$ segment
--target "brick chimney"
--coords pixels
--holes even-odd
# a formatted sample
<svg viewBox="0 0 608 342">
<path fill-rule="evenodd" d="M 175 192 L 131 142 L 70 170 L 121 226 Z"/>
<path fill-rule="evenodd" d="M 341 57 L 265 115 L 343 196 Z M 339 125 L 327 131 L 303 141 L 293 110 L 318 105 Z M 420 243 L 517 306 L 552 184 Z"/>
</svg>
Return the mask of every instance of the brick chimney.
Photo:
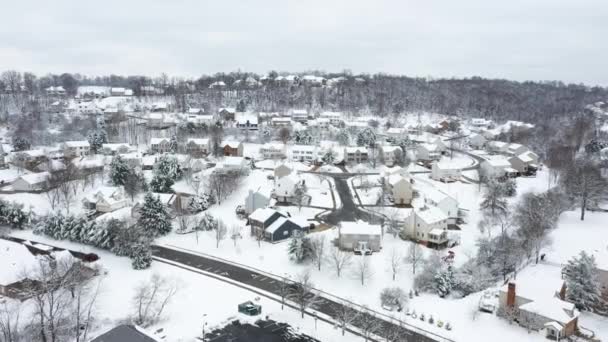
<svg viewBox="0 0 608 342">
<path fill-rule="evenodd" d="M 507 307 L 513 308 L 515 306 L 516 294 L 516 284 L 512 282 L 509 282 L 508 285 L 507 297 L 506 302 Z"/>
</svg>

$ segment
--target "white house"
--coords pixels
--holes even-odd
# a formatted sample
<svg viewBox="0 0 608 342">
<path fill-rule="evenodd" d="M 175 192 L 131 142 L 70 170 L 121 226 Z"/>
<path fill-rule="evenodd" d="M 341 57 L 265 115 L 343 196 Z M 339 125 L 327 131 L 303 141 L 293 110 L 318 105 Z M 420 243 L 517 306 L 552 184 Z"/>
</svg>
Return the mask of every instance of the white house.
<svg viewBox="0 0 608 342">
<path fill-rule="evenodd" d="M 204 114 L 204 109 L 202 108 L 190 107 L 187 112 L 188 114 L 195 115 L 200 115 Z"/>
<path fill-rule="evenodd" d="M 124 191 L 121 187 L 114 187 L 104 186 L 99 188 L 96 192 L 83 198 L 83 205 L 86 209 L 93 210 L 104 213 L 112 212 L 127 206 L 127 202 Z"/>
<path fill-rule="evenodd" d="M 517 170 L 513 169 L 511 164 L 507 158 L 501 157 L 499 158 L 494 158 L 488 159 L 484 161 L 480 164 L 480 170 L 483 175 L 490 178 L 513 177 L 517 176 L 518 172 Z"/>
<path fill-rule="evenodd" d="M 291 148 L 291 159 L 294 161 L 307 162 L 311 162 L 315 161 L 317 155 L 316 152 L 316 146 L 308 145 L 293 145 Z"/>
<path fill-rule="evenodd" d="M 319 116 L 320 118 L 329 119 L 330 124 L 334 126 L 339 126 L 339 125 L 342 120 L 342 113 L 338 112 L 331 112 L 325 111 L 327 112 L 321 112 Z"/>
<path fill-rule="evenodd" d="M 63 86 L 50 86 L 45 89 L 47 95 L 59 95 L 57 96 L 65 95 L 66 93 L 66 91 Z"/>
<path fill-rule="evenodd" d="M 85 140 L 82 141 L 67 141 L 63 143 L 64 154 L 67 158 L 74 157 L 82 157 L 90 154 L 90 143 Z"/>
<path fill-rule="evenodd" d="M 431 206 L 416 210 L 414 214 L 414 221 L 410 231 L 406 233 L 415 240 L 422 242 L 433 248 L 437 248 L 444 247 L 448 241 L 447 233 L 448 217 L 443 211 L 436 207 Z"/>
<path fill-rule="evenodd" d="M 291 118 L 292 120 L 297 122 L 306 123 L 308 120 L 308 114 L 307 110 L 301 109 L 295 109 L 291 111 Z"/>
<path fill-rule="evenodd" d="M 421 144 L 417 145 L 416 150 L 416 156 L 418 160 L 423 161 L 428 161 L 439 160 L 441 157 L 441 152 L 438 145 L 425 143 L 426 144 Z"/>
<path fill-rule="evenodd" d="M 429 188 L 424 190 L 424 199 L 426 205 L 436 207 L 442 211 L 446 215 L 448 220 L 448 224 L 456 224 L 458 219 L 458 215 L 459 207 L 458 201 L 453 197 L 448 194 L 433 188 Z"/>
<path fill-rule="evenodd" d="M 339 230 L 338 245 L 340 249 L 349 250 L 358 250 L 363 251 L 370 250 L 376 252 L 380 251 L 381 247 L 381 242 L 382 230 L 380 225 L 374 225 L 361 221 L 354 222 L 348 221 L 343 221 L 340 223 Z"/>
<path fill-rule="evenodd" d="M 38 173 L 34 173 L 22 175 L 13 182 L 12 188 L 17 191 L 35 191 L 42 190 L 46 187 L 48 179 L 50 175 L 49 172 L 42 172 Z"/>
<path fill-rule="evenodd" d="M 171 151 L 171 143 L 169 139 L 167 138 L 151 138 L 150 141 L 150 148 L 153 152 L 162 154 L 163 153 L 167 153 Z"/>
<path fill-rule="evenodd" d="M 353 163 L 357 164 L 362 163 L 366 163 L 368 160 L 368 151 L 366 147 L 362 147 L 359 146 L 355 147 L 345 147 L 344 152 L 344 158 L 345 162 L 349 163 Z"/>
<path fill-rule="evenodd" d="M 482 118 L 472 118 L 470 122 L 470 129 L 473 131 L 479 132 L 480 131 L 489 129 L 493 125 L 493 121 Z"/>
<path fill-rule="evenodd" d="M 413 190 L 412 186 L 411 179 L 405 177 L 399 174 L 394 174 L 388 177 L 388 184 L 390 187 L 394 203 L 397 205 L 410 205 L 413 197 Z"/>
<path fill-rule="evenodd" d="M 461 173 L 462 169 L 458 165 L 453 163 L 449 161 L 437 161 L 432 164 L 431 171 L 431 179 L 444 182 L 453 181 L 458 181 L 461 177 Z"/>
<path fill-rule="evenodd" d="M 291 202 L 294 198 L 296 188 L 301 182 L 299 178 L 292 174 L 285 176 L 280 178 L 276 180 L 273 192 L 273 196 L 280 202 Z"/>
<path fill-rule="evenodd" d="M 260 149 L 260 153 L 263 159 L 269 159 L 273 160 L 286 158 L 285 157 L 285 145 L 280 143 L 265 143 Z"/>
<path fill-rule="evenodd" d="M 221 163 L 217 164 L 216 170 L 224 172 L 237 172 L 246 173 L 248 170 L 247 165 L 247 161 L 244 157 L 230 156 L 226 156 Z"/>
<path fill-rule="evenodd" d="M 381 157 L 385 165 L 391 167 L 399 160 L 402 153 L 402 151 L 401 147 L 397 146 L 382 145 L 381 147 L 380 145 L 380 151 Z"/>
<path fill-rule="evenodd" d="M 386 135 L 392 138 L 399 138 L 404 137 L 406 136 L 408 132 L 406 128 L 402 127 L 391 127 L 386 131 Z"/>
<path fill-rule="evenodd" d="M 487 151 L 494 153 L 503 154 L 507 153 L 507 151 L 509 144 L 505 142 L 497 141 L 491 141 L 486 144 Z"/>
<path fill-rule="evenodd" d="M 208 127 L 212 125 L 215 120 L 215 116 L 213 115 L 193 114 L 189 114 L 186 119 L 187 122 L 198 126 L 205 125 Z"/>
<path fill-rule="evenodd" d="M 508 159 L 510 163 L 512 168 L 516 170 L 521 174 L 535 174 L 538 168 L 538 157 L 534 152 L 529 151 L 518 155 L 513 156 Z"/>
<path fill-rule="evenodd" d="M 513 156 L 516 156 L 526 152 L 530 150 L 525 146 L 520 144 L 514 143 L 512 143 L 507 146 L 506 154 Z"/>
<path fill-rule="evenodd" d="M 126 143 L 105 143 L 107 144 L 102 144 L 102 153 L 105 155 L 110 155 L 123 154 L 128 153 L 131 149 L 130 145 Z"/>
<path fill-rule="evenodd" d="M 271 120 L 271 125 L 274 127 L 284 127 L 291 126 L 292 122 L 291 118 L 287 117 L 273 117 Z"/>
<path fill-rule="evenodd" d="M 266 208 L 270 203 L 271 197 L 271 192 L 269 187 L 261 186 L 255 190 L 249 189 L 248 195 L 245 199 L 245 211 L 248 215 L 252 213 L 258 209 L 262 208 Z"/>
</svg>

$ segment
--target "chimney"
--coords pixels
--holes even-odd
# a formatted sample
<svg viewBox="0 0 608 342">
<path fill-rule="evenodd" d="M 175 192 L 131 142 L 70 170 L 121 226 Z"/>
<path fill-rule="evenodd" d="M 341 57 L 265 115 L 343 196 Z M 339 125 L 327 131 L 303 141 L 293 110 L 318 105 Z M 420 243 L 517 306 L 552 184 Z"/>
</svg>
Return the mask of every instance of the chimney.
<svg viewBox="0 0 608 342">
<path fill-rule="evenodd" d="M 512 282 L 509 282 L 508 285 L 507 298 L 506 303 L 507 307 L 512 308 L 515 306 L 516 292 L 516 284 Z"/>
<path fill-rule="evenodd" d="M 565 282 L 564 281 L 560 289 L 559 293 L 559 297 L 561 300 L 565 300 L 566 295 L 567 287 Z"/>
</svg>

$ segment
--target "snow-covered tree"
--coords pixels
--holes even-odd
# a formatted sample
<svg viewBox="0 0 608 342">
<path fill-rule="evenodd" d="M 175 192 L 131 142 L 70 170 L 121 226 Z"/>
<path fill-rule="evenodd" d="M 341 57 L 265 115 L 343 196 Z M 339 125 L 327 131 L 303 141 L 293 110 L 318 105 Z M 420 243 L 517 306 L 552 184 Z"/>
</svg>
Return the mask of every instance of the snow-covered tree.
<svg viewBox="0 0 608 342">
<path fill-rule="evenodd" d="M 130 166 L 122 159 L 120 155 L 116 155 L 112 160 L 110 164 L 110 178 L 113 184 L 117 186 L 124 186 L 127 180 L 128 175 L 132 172 Z"/>
<path fill-rule="evenodd" d="M 102 145 L 108 142 L 107 133 L 105 129 L 101 128 L 97 128 L 97 129 L 89 131 L 88 136 L 88 141 L 90 145 L 90 148 L 93 153 L 97 153 L 102 147 Z"/>
<path fill-rule="evenodd" d="M 302 263 L 313 258 L 313 249 L 311 239 L 301 234 L 294 234 L 288 246 L 288 254 L 291 260 L 295 261 L 297 263 Z"/>
<path fill-rule="evenodd" d="M 208 213 L 205 213 L 200 219 L 198 223 L 198 230 L 207 231 L 217 230 L 216 229 L 218 224 L 218 220 L 212 215 Z"/>
<path fill-rule="evenodd" d="M 15 152 L 29 150 L 31 145 L 29 141 L 25 138 L 17 136 L 16 136 L 12 138 L 13 151 Z"/>
<path fill-rule="evenodd" d="M 313 143 L 313 137 L 309 131 L 307 130 L 298 130 L 300 131 L 296 131 L 295 135 L 294 140 L 296 144 L 307 145 L 309 145 Z"/>
<path fill-rule="evenodd" d="M 514 221 L 519 228 L 516 233 L 520 241 L 521 245 L 529 256 L 535 254 L 536 263 L 539 262 L 541 249 L 549 243 L 548 232 L 555 227 L 558 217 L 557 211 L 552 207 L 552 203 L 546 194 L 525 193 L 516 208 L 514 216 Z"/>
<path fill-rule="evenodd" d="M 328 165 L 333 165 L 336 159 L 336 155 L 333 149 L 329 149 L 322 157 L 322 162 Z"/>
<path fill-rule="evenodd" d="M 380 299 L 382 306 L 386 306 L 400 310 L 404 307 L 407 301 L 407 296 L 405 292 L 402 288 L 398 287 L 387 287 L 382 290 L 380 294 Z"/>
<path fill-rule="evenodd" d="M 505 189 L 504 184 L 494 180 L 492 180 L 487 183 L 487 185 L 483 195 L 483 199 L 479 206 L 482 211 L 487 211 L 490 215 L 494 215 L 498 213 L 506 212 L 508 204 L 505 198 Z"/>
<path fill-rule="evenodd" d="M 177 153 L 178 151 L 178 142 L 177 137 L 175 134 L 171 136 L 170 141 L 169 149 L 174 153 Z"/>
<path fill-rule="evenodd" d="M 575 304 L 578 309 L 590 311 L 599 307 L 602 300 L 598 275 L 597 267 L 594 256 L 588 254 L 582 250 L 578 256 L 574 256 L 563 269 L 567 288 L 566 296 L 569 301 Z"/>
<path fill-rule="evenodd" d="M 405 257 L 406 262 L 410 263 L 412 267 L 412 274 L 415 275 L 417 269 L 419 269 L 424 262 L 424 256 L 422 248 L 419 244 L 412 242 L 409 247 L 407 252 L 406 259 Z"/>
<path fill-rule="evenodd" d="M 152 238 L 168 234 L 172 229 L 171 218 L 158 196 L 155 196 L 151 193 L 147 193 L 144 198 L 144 201 L 140 208 L 139 217 L 136 224 L 141 228 L 145 235 Z"/>
<path fill-rule="evenodd" d="M 359 146 L 375 146 L 377 138 L 375 132 L 370 128 L 368 127 L 358 132 L 356 139 L 356 144 Z"/>
<path fill-rule="evenodd" d="M 172 191 L 171 187 L 182 175 L 182 171 L 176 158 L 165 155 L 162 155 L 158 161 L 155 166 L 153 178 L 150 184 L 153 191 L 158 192 L 164 193 L 168 193 Z"/>
<path fill-rule="evenodd" d="M 127 175 L 125 179 L 124 189 L 126 194 L 130 196 L 132 201 L 134 200 L 135 196 L 144 191 L 148 190 L 148 184 L 147 184 L 143 174 L 132 169 Z"/>
<path fill-rule="evenodd" d="M 188 210 L 192 212 L 196 213 L 207 210 L 209 207 L 215 203 L 213 196 L 206 194 L 201 194 L 203 195 L 195 196 L 191 197 L 188 202 Z"/>
<path fill-rule="evenodd" d="M 19 229 L 23 228 L 25 224 L 29 222 L 31 217 L 31 213 L 23 210 L 23 205 L 17 203 L 9 202 L 0 199 L 0 224 L 9 226 L 13 228 L 17 228 Z"/>
<path fill-rule="evenodd" d="M 149 244 L 143 243 L 137 243 L 130 248 L 132 248 L 131 257 L 132 265 L 133 269 L 137 270 L 141 270 L 146 269 L 150 267 L 152 262 L 152 256 L 151 249 Z"/>
<path fill-rule="evenodd" d="M 435 274 L 434 281 L 434 287 L 436 292 L 439 296 L 443 298 L 448 295 L 452 291 L 454 284 L 454 276 L 453 269 L 451 265 L 447 265 L 446 267 Z"/>
<path fill-rule="evenodd" d="M 351 140 L 350 133 L 345 129 L 340 129 L 336 136 L 336 140 L 338 141 L 340 145 L 347 146 L 350 144 L 350 138 Z"/>
</svg>

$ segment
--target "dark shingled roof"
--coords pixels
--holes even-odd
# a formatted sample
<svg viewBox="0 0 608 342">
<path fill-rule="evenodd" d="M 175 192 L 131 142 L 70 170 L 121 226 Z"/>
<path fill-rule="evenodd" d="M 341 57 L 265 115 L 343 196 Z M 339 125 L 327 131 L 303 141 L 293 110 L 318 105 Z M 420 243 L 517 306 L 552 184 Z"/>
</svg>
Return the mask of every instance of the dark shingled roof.
<svg viewBox="0 0 608 342">
<path fill-rule="evenodd" d="M 90 342 L 158 342 L 157 340 L 139 331 L 138 329 L 131 325 L 119 325 L 94 339 Z"/>
</svg>

